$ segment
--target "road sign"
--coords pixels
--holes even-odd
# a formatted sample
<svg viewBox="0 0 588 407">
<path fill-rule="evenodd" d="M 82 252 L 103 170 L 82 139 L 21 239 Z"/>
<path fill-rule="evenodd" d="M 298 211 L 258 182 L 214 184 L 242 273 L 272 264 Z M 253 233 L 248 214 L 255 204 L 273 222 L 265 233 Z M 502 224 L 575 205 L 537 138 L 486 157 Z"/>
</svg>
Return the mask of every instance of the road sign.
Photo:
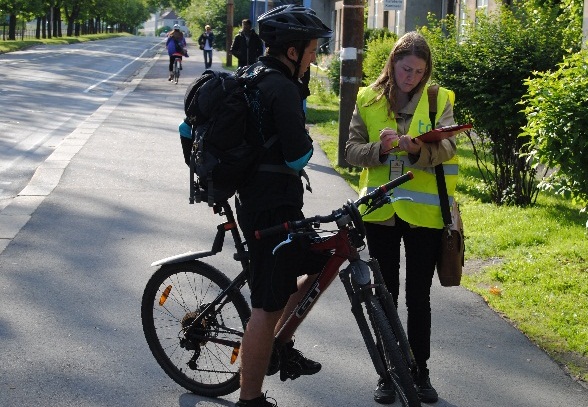
<svg viewBox="0 0 588 407">
<path fill-rule="evenodd" d="M 404 0 L 384 0 L 384 10 L 387 11 L 395 11 L 402 10 L 403 8 L 403 4 Z"/>
</svg>

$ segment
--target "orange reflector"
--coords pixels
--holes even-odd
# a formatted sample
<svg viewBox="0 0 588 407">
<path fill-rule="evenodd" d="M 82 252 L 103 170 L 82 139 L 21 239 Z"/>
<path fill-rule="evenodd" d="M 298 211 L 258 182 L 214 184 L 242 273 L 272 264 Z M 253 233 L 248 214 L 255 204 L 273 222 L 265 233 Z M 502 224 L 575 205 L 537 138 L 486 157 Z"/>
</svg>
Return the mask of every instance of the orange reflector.
<svg viewBox="0 0 588 407">
<path fill-rule="evenodd" d="M 163 306 L 167 299 L 172 288 L 171 284 L 170 286 L 169 284 L 163 292 L 160 298 L 159 303 L 160 306 Z"/>
<path fill-rule="evenodd" d="M 233 350 L 230 361 L 231 364 L 234 364 L 239 354 L 240 347 L 235 347 Z"/>
</svg>

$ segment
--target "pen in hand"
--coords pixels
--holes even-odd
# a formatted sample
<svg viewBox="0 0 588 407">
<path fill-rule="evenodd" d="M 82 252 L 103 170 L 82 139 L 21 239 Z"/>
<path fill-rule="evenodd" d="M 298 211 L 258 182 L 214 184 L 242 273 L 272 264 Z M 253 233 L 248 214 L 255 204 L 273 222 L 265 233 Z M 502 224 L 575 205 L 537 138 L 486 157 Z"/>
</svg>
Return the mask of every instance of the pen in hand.
<svg viewBox="0 0 588 407">
<path fill-rule="evenodd" d="M 395 129 L 385 128 L 380 131 L 380 136 L 379 136 L 381 144 L 380 145 L 380 155 L 384 155 L 389 153 L 393 150 L 398 148 L 399 136 Z"/>
</svg>

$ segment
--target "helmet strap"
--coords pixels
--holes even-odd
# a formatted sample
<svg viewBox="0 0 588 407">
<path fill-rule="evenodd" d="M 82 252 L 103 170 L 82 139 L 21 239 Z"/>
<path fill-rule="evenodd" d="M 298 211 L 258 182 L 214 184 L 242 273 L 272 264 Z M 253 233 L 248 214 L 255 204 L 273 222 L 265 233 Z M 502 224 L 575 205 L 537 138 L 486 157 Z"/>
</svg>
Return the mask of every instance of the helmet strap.
<svg viewBox="0 0 588 407">
<path fill-rule="evenodd" d="M 296 61 L 290 58 L 286 55 L 286 57 L 293 65 L 294 66 L 293 79 L 298 80 L 300 80 L 298 76 L 300 71 L 301 63 L 304 56 L 304 52 L 310 41 L 305 41 L 297 51 L 298 51 L 298 57 Z"/>
</svg>

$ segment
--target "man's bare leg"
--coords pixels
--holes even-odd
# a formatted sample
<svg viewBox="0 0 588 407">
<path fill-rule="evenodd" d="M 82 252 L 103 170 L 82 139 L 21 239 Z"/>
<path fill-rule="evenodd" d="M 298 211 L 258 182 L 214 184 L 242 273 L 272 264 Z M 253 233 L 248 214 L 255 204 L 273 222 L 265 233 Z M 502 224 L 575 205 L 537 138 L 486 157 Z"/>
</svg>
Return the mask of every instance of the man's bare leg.
<svg viewBox="0 0 588 407">
<path fill-rule="evenodd" d="M 314 275 L 305 275 L 299 278 L 297 282 L 298 291 L 291 295 L 283 311 L 282 316 L 277 323 L 274 335 L 276 335 L 287 320 L 291 313 L 301 300 L 318 276 L 318 274 Z M 292 339 L 291 337 L 289 338 L 283 338 L 285 343 Z"/>
<path fill-rule="evenodd" d="M 240 398 L 244 400 L 249 400 L 254 399 L 262 395 L 262 387 L 272 351 L 274 336 L 274 331 L 277 323 L 284 311 L 267 312 L 260 308 L 253 308 L 252 313 L 244 334 L 241 346 L 241 379 Z"/>
</svg>

